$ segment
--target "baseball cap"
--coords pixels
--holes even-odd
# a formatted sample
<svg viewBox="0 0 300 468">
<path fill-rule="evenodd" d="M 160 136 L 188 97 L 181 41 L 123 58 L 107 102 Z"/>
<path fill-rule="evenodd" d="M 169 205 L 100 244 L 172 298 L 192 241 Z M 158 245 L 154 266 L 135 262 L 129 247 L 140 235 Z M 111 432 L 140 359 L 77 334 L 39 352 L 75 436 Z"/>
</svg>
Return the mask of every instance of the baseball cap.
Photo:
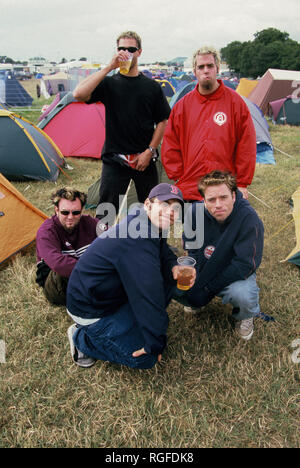
<svg viewBox="0 0 300 468">
<path fill-rule="evenodd" d="M 166 183 L 162 183 L 152 188 L 148 196 L 150 199 L 155 197 L 159 200 L 161 201 L 165 201 L 171 199 L 176 199 L 182 203 L 184 203 L 183 195 L 182 194 L 181 190 L 177 187 L 173 185 Z"/>
</svg>

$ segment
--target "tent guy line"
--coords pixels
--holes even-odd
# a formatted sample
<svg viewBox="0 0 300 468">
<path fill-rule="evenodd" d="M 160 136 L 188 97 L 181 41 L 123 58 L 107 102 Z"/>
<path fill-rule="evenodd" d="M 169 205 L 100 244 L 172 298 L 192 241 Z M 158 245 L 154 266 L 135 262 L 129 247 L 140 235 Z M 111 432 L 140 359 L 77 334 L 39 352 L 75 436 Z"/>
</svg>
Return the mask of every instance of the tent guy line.
<svg viewBox="0 0 300 468">
<path fill-rule="evenodd" d="M 289 157 L 290 158 L 294 158 L 294 156 L 292 156 L 275 147 L 274 148 L 275 150 Z"/>
<path fill-rule="evenodd" d="M 257 200 L 267 207 L 267 208 L 272 209 L 269 205 L 268 205 L 262 200 L 256 196 L 251 192 L 248 190 L 248 193 Z"/>
<path fill-rule="evenodd" d="M 282 188 L 282 187 L 286 187 L 286 183 L 284 184 L 283 184 L 277 187 L 270 190 L 270 193 L 272 193 Z M 298 175 L 292 178 L 287 182 L 289 182 L 293 180 L 300 179 L 300 174 L 298 174 Z"/>
</svg>

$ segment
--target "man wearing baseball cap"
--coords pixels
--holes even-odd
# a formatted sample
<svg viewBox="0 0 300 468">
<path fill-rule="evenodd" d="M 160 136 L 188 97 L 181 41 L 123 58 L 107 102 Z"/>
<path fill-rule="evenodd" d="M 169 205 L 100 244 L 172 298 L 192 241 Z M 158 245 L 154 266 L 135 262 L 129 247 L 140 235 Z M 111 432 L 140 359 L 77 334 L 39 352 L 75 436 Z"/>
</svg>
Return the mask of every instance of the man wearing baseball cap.
<svg viewBox="0 0 300 468">
<path fill-rule="evenodd" d="M 72 357 L 75 363 L 82 367 L 90 367 L 98 359 L 117 363 L 140 369 L 150 368 L 159 360 L 166 345 L 166 335 L 168 324 L 168 317 L 166 309 L 176 287 L 177 269 L 177 258 L 169 247 L 163 234 L 178 218 L 183 202 L 181 190 L 172 185 L 164 183 L 153 188 L 144 204 L 134 212 L 130 212 L 126 218 L 96 239 L 75 267 L 69 281 L 67 295 L 67 312 L 76 323 L 69 327 L 68 333 Z"/>
</svg>

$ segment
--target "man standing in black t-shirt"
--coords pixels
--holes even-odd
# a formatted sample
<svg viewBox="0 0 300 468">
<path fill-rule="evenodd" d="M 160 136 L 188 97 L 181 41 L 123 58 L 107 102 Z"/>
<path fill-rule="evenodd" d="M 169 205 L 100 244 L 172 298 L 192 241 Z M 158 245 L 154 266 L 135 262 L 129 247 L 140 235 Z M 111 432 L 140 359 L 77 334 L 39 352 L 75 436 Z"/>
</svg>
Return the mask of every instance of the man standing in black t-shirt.
<svg viewBox="0 0 300 468">
<path fill-rule="evenodd" d="M 91 75 L 80 83 L 73 92 L 74 98 L 82 102 L 91 103 L 100 101 L 105 105 L 106 119 L 106 138 L 102 153 L 102 172 L 99 204 L 96 211 L 96 216 L 104 219 L 103 203 L 111 203 L 114 207 L 117 215 L 119 210 L 119 196 L 126 193 L 130 180 L 134 181 L 139 202 L 143 203 L 151 190 L 158 182 L 158 177 L 155 161 L 157 154 L 157 148 L 161 142 L 170 112 L 170 108 L 159 84 L 154 80 L 148 78 L 138 71 L 138 59 L 142 51 L 140 37 L 132 31 L 128 31 L 121 34 L 117 40 L 117 52 L 106 67 Z M 128 59 L 130 53 L 133 57 L 128 74 L 117 73 L 112 76 L 106 76 L 112 71 L 120 67 L 120 62 Z M 110 215 L 108 224 L 112 225 L 114 216 Z"/>
</svg>

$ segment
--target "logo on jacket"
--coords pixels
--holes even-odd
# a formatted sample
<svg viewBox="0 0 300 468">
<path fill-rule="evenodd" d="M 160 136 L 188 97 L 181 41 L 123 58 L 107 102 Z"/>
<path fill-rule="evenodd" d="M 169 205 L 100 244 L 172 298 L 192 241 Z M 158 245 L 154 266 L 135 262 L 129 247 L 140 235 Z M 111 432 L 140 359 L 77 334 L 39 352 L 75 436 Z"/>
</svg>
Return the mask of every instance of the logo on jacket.
<svg viewBox="0 0 300 468">
<path fill-rule="evenodd" d="M 227 119 L 227 117 L 225 113 L 221 112 L 217 112 L 214 116 L 213 119 L 216 124 L 220 126 L 224 125 L 226 123 Z"/>
<path fill-rule="evenodd" d="M 210 258 L 212 255 L 215 249 L 215 247 L 213 246 L 207 246 L 204 251 L 204 255 L 207 259 L 211 259 Z"/>
</svg>

